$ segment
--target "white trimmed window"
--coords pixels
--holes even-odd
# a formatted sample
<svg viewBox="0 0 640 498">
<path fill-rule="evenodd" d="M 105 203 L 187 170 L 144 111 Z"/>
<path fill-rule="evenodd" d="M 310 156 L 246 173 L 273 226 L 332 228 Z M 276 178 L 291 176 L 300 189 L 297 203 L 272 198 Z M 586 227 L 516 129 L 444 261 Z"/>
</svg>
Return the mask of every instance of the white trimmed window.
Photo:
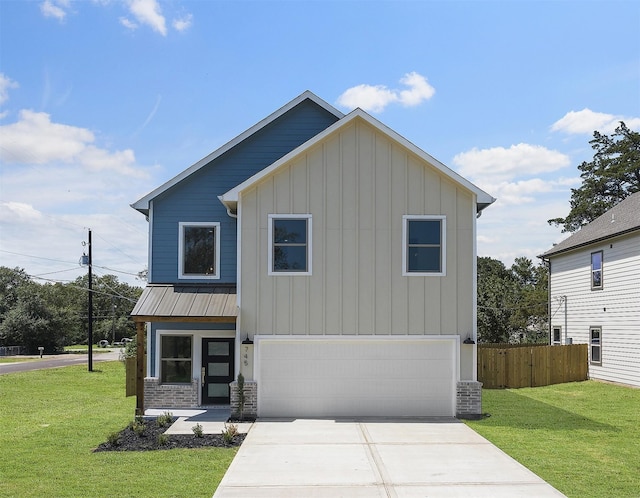
<svg viewBox="0 0 640 498">
<path fill-rule="evenodd" d="M 191 383 L 192 373 L 192 336 L 188 335 L 160 335 L 160 346 L 161 354 L 160 365 L 161 383 Z"/>
<path fill-rule="evenodd" d="M 444 276 L 446 272 L 446 217 L 440 215 L 436 216 L 428 215 L 403 215 L 403 276 Z"/>
<path fill-rule="evenodd" d="M 562 343 L 562 339 L 561 334 L 562 336 L 562 330 L 561 326 L 553 326 L 552 331 L 552 344 L 555 345 L 559 345 Z"/>
<path fill-rule="evenodd" d="M 294 214 L 282 215 L 270 214 L 268 222 L 268 236 L 269 240 L 268 255 L 268 275 L 312 275 L 311 263 L 312 231 L 312 218 L 310 214 Z"/>
<path fill-rule="evenodd" d="M 602 364 L 602 327 L 590 327 L 590 363 L 600 365 Z"/>
<path fill-rule="evenodd" d="M 591 253 L 591 290 L 599 290 L 603 288 L 603 254 L 602 250 L 597 252 Z"/>
<path fill-rule="evenodd" d="M 178 275 L 180 279 L 220 279 L 220 223 L 200 222 L 179 222 Z"/>
</svg>

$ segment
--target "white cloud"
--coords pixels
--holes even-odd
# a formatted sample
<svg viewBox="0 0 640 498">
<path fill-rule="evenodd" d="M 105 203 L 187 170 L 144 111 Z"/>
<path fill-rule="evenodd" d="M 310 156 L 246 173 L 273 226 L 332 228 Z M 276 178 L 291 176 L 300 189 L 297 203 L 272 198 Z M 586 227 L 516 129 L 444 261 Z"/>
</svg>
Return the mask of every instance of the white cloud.
<svg viewBox="0 0 640 498">
<path fill-rule="evenodd" d="M 633 129 L 640 128 L 640 118 L 626 117 L 621 115 L 617 115 L 595 112 L 587 108 L 580 111 L 571 111 L 554 123 L 551 127 L 551 131 L 560 131 L 569 134 L 587 134 L 591 135 L 595 131 L 608 134 L 612 133 L 619 124 L 620 121 L 624 121 L 627 126 Z"/>
<path fill-rule="evenodd" d="M 9 89 L 18 88 L 18 83 L 12 80 L 2 73 L 0 73 L 0 104 L 2 104 L 8 100 L 9 94 Z"/>
<path fill-rule="evenodd" d="M 569 187 L 575 187 L 580 185 L 581 181 L 579 177 L 574 178 L 563 178 L 556 180 L 546 180 L 539 178 L 535 178 L 510 182 L 492 183 L 483 185 L 486 189 L 490 189 L 491 194 L 498 199 L 497 205 L 512 205 L 528 204 L 536 202 L 540 194 L 548 194 L 556 192 L 566 192 Z"/>
<path fill-rule="evenodd" d="M 127 28 L 127 29 L 134 30 L 138 28 L 138 24 L 125 17 L 120 17 L 119 21 L 123 26 Z"/>
<path fill-rule="evenodd" d="M 132 15 L 142 24 L 150 26 L 151 28 L 164 36 L 167 34 L 166 21 L 162 13 L 159 3 L 155 0 L 129 0 L 128 7 Z"/>
<path fill-rule="evenodd" d="M 65 9 L 69 8 L 70 4 L 69 0 L 45 0 L 40 6 L 42 14 L 46 17 L 52 17 L 62 21 L 65 19 L 67 13 Z"/>
<path fill-rule="evenodd" d="M 172 24 L 175 29 L 180 32 L 184 32 L 191 27 L 193 18 L 192 14 L 188 14 L 180 18 L 174 20 Z"/>
<path fill-rule="evenodd" d="M 366 111 L 375 112 L 382 112 L 390 103 L 399 103 L 406 107 L 416 106 L 429 99 L 434 95 L 435 89 L 430 85 L 425 77 L 415 72 L 411 72 L 406 74 L 400 81 L 400 83 L 410 88 L 404 90 L 390 89 L 383 85 L 374 85 L 362 84 L 348 89 L 339 96 L 337 101 L 338 105 L 344 108 L 352 109 L 359 107 Z"/>
<path fill-rule="evenodd" d="M 561 152 L 550 150 L 542 146 L 521 143 L 508 148 L 498 147 L 483 149 L 472 148 L 472 150 L 458 154 L 453 159 L 453 164 L 457 166 L 462 176 L 478 179 L 482 179 L 486 182 L 494 183 L 502 181 L 507 181 L 521 175 L 529 176 L 556 171 L 570 165 L 570 158 Z"/>
<path fill-rule="evenodd" d="M 103 170 L 131 177 L 145 177 L 146 173 L 135 166 L 135 159 L 133 151 L 129 150 L 111 152 L 93 145 L 95 138 L 93 133 L 87 129 L 51 122 L 50 115 L 29 110 L 21 110 L 18 122 L 0 126 L 0 159 L 5 163 L 41 165 L 56 162 L 75 164 L 89 171 Z"/>
<path fill-rule="evenodd" d="M 35 209 L 29 204 L 21 202 L 0 202 L 0 222 L 24 222 L 28 220 L 40 220 L 42 217 L 42 213 Z"/>
</svg>

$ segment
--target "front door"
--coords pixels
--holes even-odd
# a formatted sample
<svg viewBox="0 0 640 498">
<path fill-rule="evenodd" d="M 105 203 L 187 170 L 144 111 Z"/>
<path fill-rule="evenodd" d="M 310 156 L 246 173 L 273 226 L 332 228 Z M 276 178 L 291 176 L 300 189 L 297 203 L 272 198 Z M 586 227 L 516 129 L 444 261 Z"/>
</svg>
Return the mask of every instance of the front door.
<svg viewBox="0 0 640 498">
<path fill-rule="evenodd" d="M 230 404 L 230 390 L 229 383 L 234 380 L 234 345 L 235 339 L 231 338 L 204 338 L 202 341 L 202 370 L 201 374 L 202 386 L 202 405 L 215 404 Z"/>
</svg>

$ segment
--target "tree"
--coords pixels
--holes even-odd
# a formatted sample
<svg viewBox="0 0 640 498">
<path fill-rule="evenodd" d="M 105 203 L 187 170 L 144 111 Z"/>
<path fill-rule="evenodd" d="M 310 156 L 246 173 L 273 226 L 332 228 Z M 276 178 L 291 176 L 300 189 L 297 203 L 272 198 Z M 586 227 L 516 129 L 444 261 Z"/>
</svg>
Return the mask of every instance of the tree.
<svg viewBox="0 0 640 498">
<path fill-rule="evenodd" d="M 478 340 L 481 343 L 538 342 L 547 342 L 547 268 L 543 265 L 534 266 L 531 260 L 523 257 L 517 258 L 511 268 L 506 268 L 502 262 L 488 257 L 479 257 L 478 265 L 477 299 L 478 303 L 477 318 Z"/>
<path fill-rule="evenodd" d="M 516 294 L 516 286 L 512 275 L 502 262 L 488 257 L 478 257 L 477 298 L 478 304 L 477 319 L 478 341 L 482 343 L 504 343 L 509 342 L 511 334 L 510 324 L 513 311 L 513 299 Z"/>
<path fill-rule="evenodd" d="M 83 276 L 70 283 L 40 284 L 33 281 L 23 270 L 0 267 L 0 346 L 22 346 L 29 353 L 37 352 L 37 347 L 44 346 L 48 353 L 70 344 L 87 343 L 88 315 L 87 302 L 88 292 L 88 276 Z M 141 293 L 142 289 L 121 282 L 113 275 L 98 276 L 93 286 L 94 297 L 93 301 L 94 307 L 93 311 L 95 338 L 96 342 L 101 338 L 118 340 L 135 334 L 135 324 L 129 319 L 129 315 Z"/>
<path fill-rule="evenodd" d="M 59 331 L 63 328 L 58 315 L 48 307 L 46 303 L 38 293 L 38 284 L 31 283 L 31 286 L 22 286 L 19 291 L 18 299 L 13 307 L 6 312 L 0 325 L 0 341 L 6 345 L 17 345 L 22 346 L 27 354 L 36 354 L 39 347 L 44 347 L 48 353 L 59 351 L 61 344 L 61 338 Z"/>
<path fill-rule="evenodd" d="M 584 162 L 578 167 L 581 172 L 582 184 L 579 188 L 571 190 L 570 213 L 564 218 L 556 218 L 548 220 L 549 224 L 563 227 L 563 232 L 574 232 L 595 219 L 614 206 L 629 195 L 640 191 L 640 132 L 631 131 L 622 121 L 610 137 L 595 130 L 590 144 L 595 151 L 593 160 L 589 162 Z"/>
</svg>

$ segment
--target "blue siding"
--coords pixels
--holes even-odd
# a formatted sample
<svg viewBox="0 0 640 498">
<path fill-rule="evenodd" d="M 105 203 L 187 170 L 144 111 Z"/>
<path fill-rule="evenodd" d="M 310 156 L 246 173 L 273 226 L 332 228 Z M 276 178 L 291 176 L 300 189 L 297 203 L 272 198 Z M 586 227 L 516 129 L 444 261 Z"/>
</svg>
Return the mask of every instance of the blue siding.
<svg viewBox="0 0 640 498">
<path fill-rule="evenodd" d="M 189 280 L 190 283 L 236 283 L 236 220 L 228 216 L 226 210 L 217 197 L 241 183 L 336 122 L 338 118 L 309 100 L 305 100 L 282 116 L 249 137 L 216 159 L 153 200 L 152 260 L 150 264 L 150 283 L 178 283 L 178 222 L 220 222 L 220 280 Z"/>
</svg>

